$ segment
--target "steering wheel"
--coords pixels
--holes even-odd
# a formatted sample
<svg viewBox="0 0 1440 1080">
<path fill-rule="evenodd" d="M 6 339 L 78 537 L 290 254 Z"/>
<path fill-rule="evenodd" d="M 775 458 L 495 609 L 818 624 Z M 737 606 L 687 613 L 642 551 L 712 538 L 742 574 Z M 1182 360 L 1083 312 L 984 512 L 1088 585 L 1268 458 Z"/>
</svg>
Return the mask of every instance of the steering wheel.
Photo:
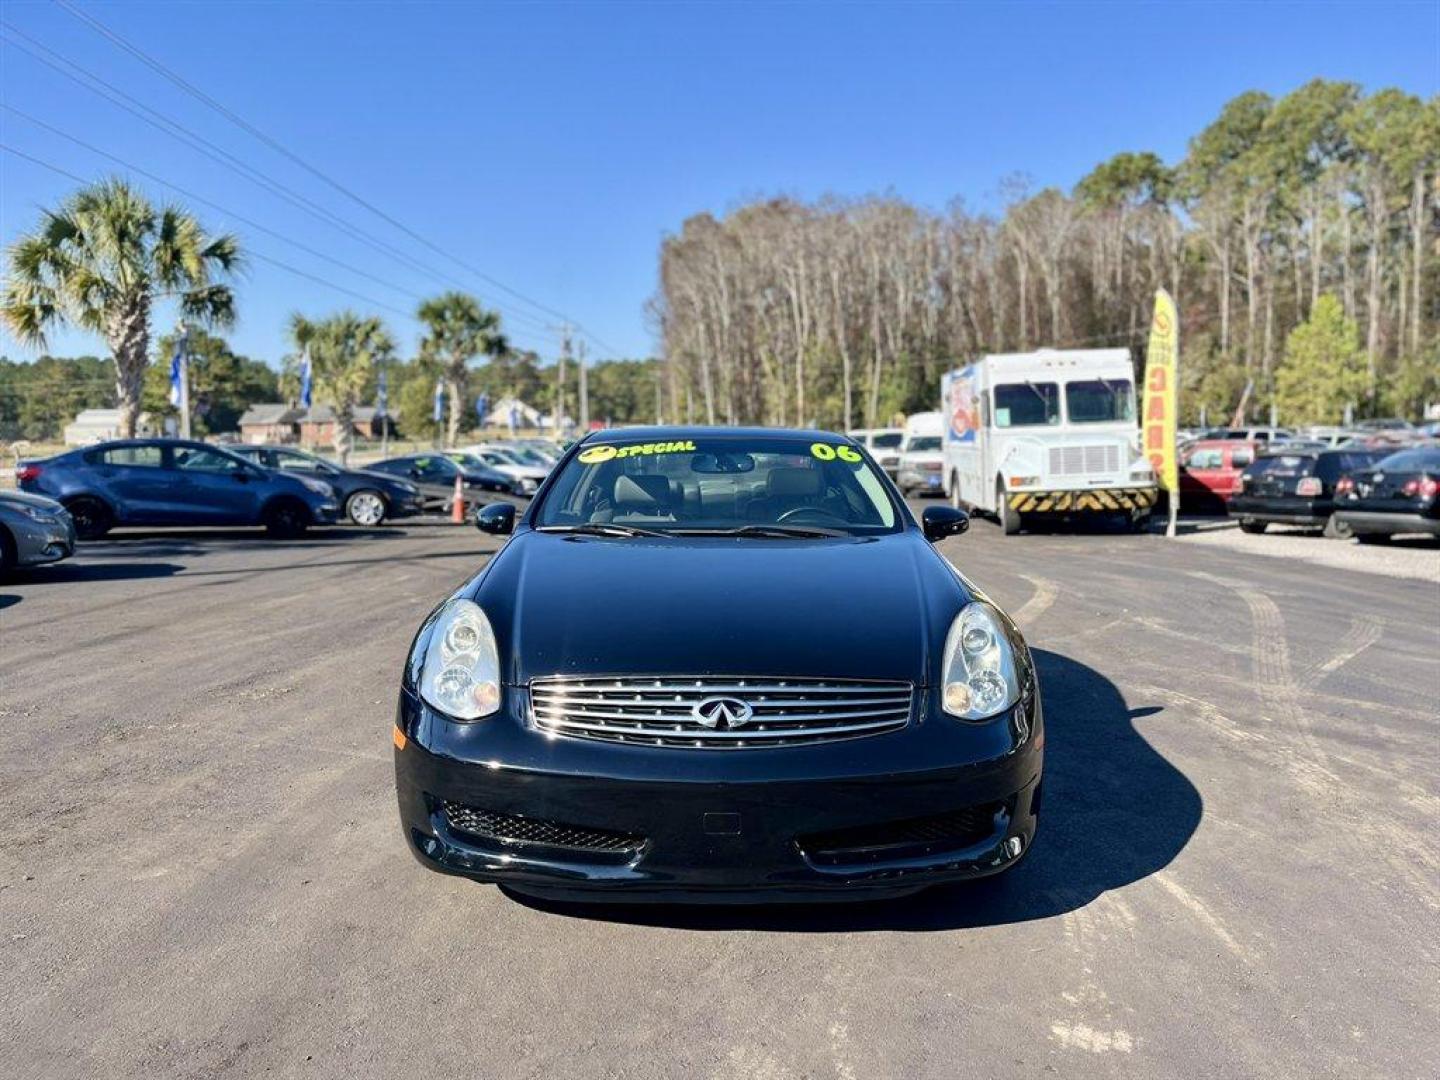
<svg viewBox="0 0 1440 1080">
<path fill-rule="evenodd" d="M 830 511 L 821 508 L 801 506 L 791 509 L 779 515 L 776 524 L 783 524 L 802 517 L 808 515 L 812 524 L 824 524 L 831 523 L 842 526 L 846 526 L 850 524 L 846 519 Z"/>
</svg>

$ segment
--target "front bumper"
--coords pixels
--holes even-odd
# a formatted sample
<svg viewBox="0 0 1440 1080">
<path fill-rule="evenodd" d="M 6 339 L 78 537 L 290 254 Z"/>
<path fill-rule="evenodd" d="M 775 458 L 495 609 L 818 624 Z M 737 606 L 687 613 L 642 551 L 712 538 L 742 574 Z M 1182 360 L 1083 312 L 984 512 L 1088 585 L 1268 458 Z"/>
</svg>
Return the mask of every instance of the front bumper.
<svg viewBox="0 0 1440 1080">
<path fill-rule="evenodd" d="M 27 521 L 20 527 L 12 530 L 16 544 L 17 564 L 23 566 L 39 565 L 58 561 L 73 556 L 76 544 L 76 535 L 72 519 L 67 514 L 48 522 Z"/>
<path fill-rule="evenodd" d="M 1014 711 L 980 724 L 961 723 L 927 709 L 903 731 L 845 742 L 746 750 L 687 750 L 548 738 L 528 727 L 518 707 L 474 724 L 455 724 L 402 690 L 397 718 L 396 779 L 401 823 L 411 852 L 427 867 L 549 897 L 643 901 L 743 902 L 877 898 L 908 893 L 933 884 L 1005 871 L 1027 852 L 1036 833 L 1043 755 L 1043 728 L 1038 697 L 1021 706 L 1030 735 L 1018 737 Z M 501 836 L 476 834 L 456 806 L 509 820 Z M 575 836 L 588 837 L 585 848 L 566 845 Z"/>
<path fill-rule="evenodd" d="M 312 504 L 310 510 L 314 524 L 319 525 L 334 524 L 339 520 L 340 508 L 336 503 L 324 503 L 322 504 Z"/>
<path fill-rule="evenodd" d="M 1154 506 L 1157 494 L 1155 487 L 1117 487 L 1073 490 L 1056 490 L 1050 489 L 1015 491 L 1007 492 L 1007 502 L 1010 508 L 1021 513 L 1065 513 L 1088 512 L 1147 511 Z"/>
<path fill-rule="evenodd" d="M 1328 520 L 1332 511 L 1332 503 L 1328 500 L 1293 497 L 1269 498 L 1236 494 L 1228 501 L 1226 509 L 1229 517 L 1281 524 L 1323 526 Z"/>
<path fill-rule="evenodd" d="M 1440 519 L 1425 516 L 1415 513 L 1398 513 L 1371 511 L 1338 510 L 1334 514 L 1336 521 L 1349 526 L 1354 533 L 1393 535 L 1407 533 L 1419 533 L 1440 536 Z"/>
</svg>

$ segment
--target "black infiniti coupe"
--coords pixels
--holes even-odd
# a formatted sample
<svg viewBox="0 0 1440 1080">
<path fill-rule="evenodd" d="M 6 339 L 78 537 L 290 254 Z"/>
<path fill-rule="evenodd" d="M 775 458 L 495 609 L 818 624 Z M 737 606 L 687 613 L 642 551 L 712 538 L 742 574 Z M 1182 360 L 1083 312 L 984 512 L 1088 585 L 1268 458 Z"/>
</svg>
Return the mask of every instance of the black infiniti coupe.
<svg viewBox="0 0 1440 1080">
<path fill-rule="evenodd" d="M 823 432 L 764 429 L 657 428 L 608 430 L 573 445 L 518 521 L 512 504 L 492 504 L 477 512 L 481 531 L 514 535 L 487 565 L 434 610 L 418 630 L 402 679 L 394 736 L 399 809 L 406 840 L 419 861 L 434 869 L 560 899 L 736 901 L 879 897 L 1005 870 L 1027 853 L 1038 823 L 1044 738 L 1039 689 L 1028 649 L 1013 622 L 933 549 L 932 542 L 966 530 L 967 517 L 949 506 L 929 507 L 919 527 L 885 475 L 852 439 Z"/>
</svg>

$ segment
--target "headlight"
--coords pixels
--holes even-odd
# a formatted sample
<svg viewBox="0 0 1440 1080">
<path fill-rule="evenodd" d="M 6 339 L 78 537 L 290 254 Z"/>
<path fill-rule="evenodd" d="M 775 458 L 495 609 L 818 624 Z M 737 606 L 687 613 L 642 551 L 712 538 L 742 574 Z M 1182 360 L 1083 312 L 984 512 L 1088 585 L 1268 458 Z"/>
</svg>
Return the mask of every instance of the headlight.
<svg viewBox="0 0 1440 1080">
<path fill-rule="evenodd" d="M 52 511 L 43 507 L 29 506 L 20 506 L 21 512 L 37 522 L 45 524 L 52 524 L 61 517 L 63 510 Z"/>
<path fill-rule="evenodd" d="M 1129 473 L 1129 478 L 1133 481 L 1153 482 L 1155 478 L 1153 471 L 1149 466 L 1132 468 Z"/>
<path fill-rule="evenodd" d="M 399 486 L 404 493 L 409 496 L 417 496 L 419 493 L 419 489 L 415 485 L 408 483 L 401 483 Z"/>
<path fill-rule="evenodd" d="M 319 495 L 327 497 L 333 497 L 334 493 L 331 486 L 321 481 L 306 477 L 296 477 L 303 485 L 311 491 Z"/>
<path fill-rule="evenodd" d="M 975 601 L 966 606 L 955 619 L 946 640 L 942 673 L 942 706 L 945 712 L 964 719 L 977 720 L 989 718 L 1014 705 L 1019 700 L 1019 688 L 1013 649 L 1000 624 L 998 614 L 986 603 Z"/>
<path fill-rule="evenodd" d="M 500 673 L 497 647 L 491 625 L 480 607 L 469 599 L 453 599 L 446 604 L 439 615 L 429 639 L 419 679 L 419 694 L 427 704 L 457 719 L 474 720 L 496 713 L 500 705 Z"/>
</svg>

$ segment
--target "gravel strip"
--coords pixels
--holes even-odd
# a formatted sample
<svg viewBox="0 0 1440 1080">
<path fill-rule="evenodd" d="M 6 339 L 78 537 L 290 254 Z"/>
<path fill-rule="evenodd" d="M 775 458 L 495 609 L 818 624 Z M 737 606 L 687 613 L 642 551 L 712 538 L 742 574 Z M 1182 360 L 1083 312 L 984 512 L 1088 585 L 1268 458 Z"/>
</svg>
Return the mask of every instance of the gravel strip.
<svg viewBox="0 0 1440 1080">
<path fill-rule="evenodd" d="M 1405 537 L 1381 545 L 1362 545 L 1351 539 L 1324 538 L 1318 531 L 1272 525 L 1264 534 L 1242 533 L 1233 522 L 1225 521 L 1194 523 L 1192 532 L 1182 520 L 1179 540 L 1184 543 L 1224 548 L 1242 553 L 1304 561 L 1329 568 L 1363 572 L 1440 584 L 1440 542 L 1422 537 Z"/>
</svg>

